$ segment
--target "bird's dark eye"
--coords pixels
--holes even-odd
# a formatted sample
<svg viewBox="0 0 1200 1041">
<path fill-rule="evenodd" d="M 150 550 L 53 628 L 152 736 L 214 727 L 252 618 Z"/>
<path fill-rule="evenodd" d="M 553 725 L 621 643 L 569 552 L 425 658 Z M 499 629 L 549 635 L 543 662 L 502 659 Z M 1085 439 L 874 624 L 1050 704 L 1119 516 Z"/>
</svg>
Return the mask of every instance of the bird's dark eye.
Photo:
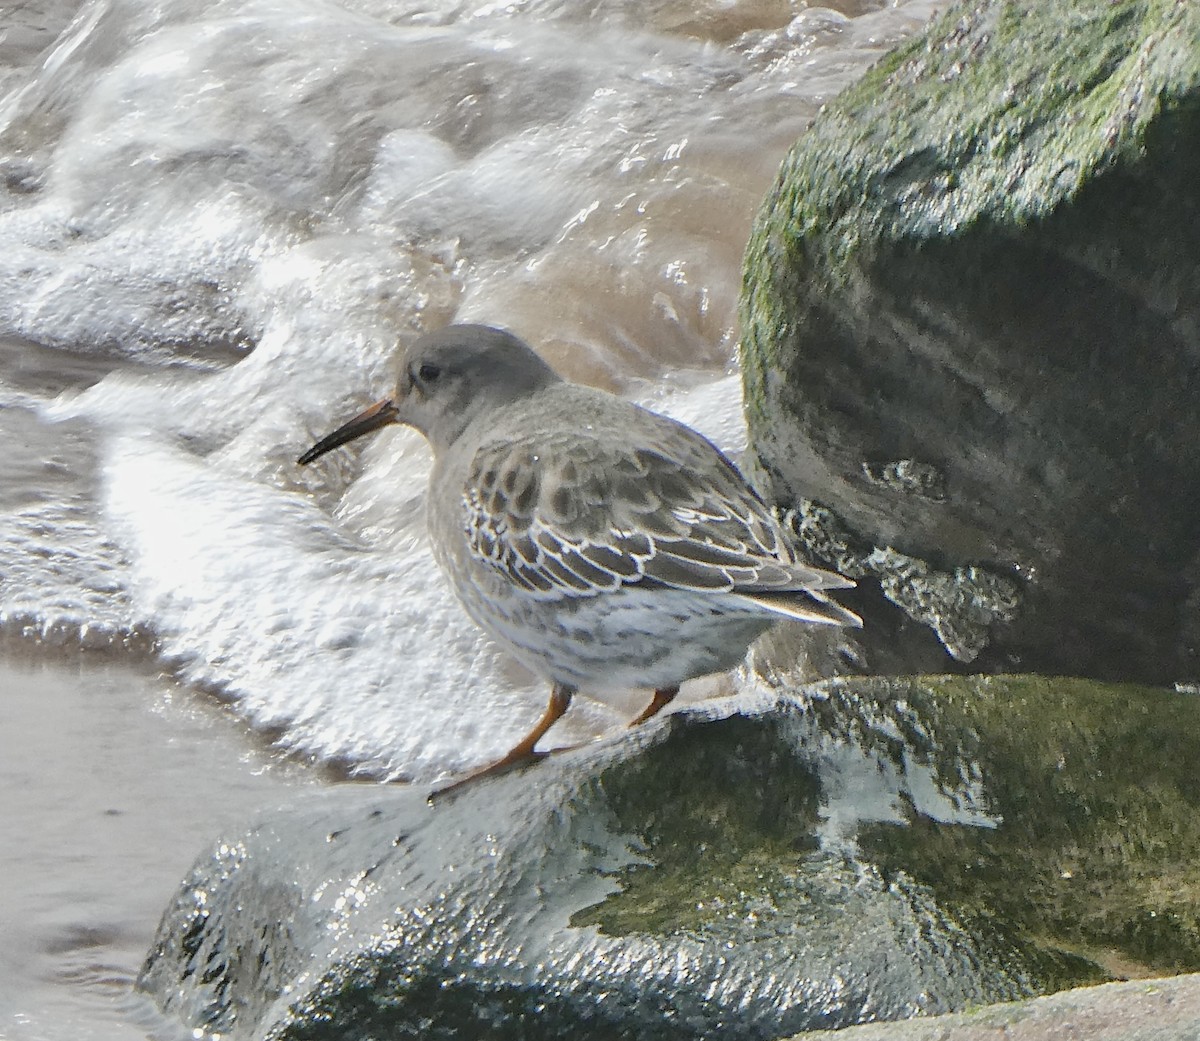
<svg viewBox="0 0 1200 1041">
<path fill-rule="evenodd" d="M 436 382 L 440 377 L 442 373 L 441 367 L 433 363 L 425 362 L 416 367 L 414 372 L 415 382 L 423 384 L 431 384 Z"/>
</svg>

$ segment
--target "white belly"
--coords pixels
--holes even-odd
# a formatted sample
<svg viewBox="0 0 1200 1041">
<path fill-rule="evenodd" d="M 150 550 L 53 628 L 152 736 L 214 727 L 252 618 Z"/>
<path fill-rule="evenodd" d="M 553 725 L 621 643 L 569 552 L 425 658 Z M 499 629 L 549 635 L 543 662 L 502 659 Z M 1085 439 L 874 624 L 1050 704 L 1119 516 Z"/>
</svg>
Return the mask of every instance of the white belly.
<svg viewBox="0 0 1200 1041">
<path fill-rule="evenodd" d="M 750 642 L 773 624 L 769 615 L 729 610 L 720 595 L 677 590 L 627 588 L 617 593 L 566 601 L 508 600 L 501 609 L 476 597 L 462 599 L 476 622 L 529 668 L 554 680 L 588 691 L 666 688 L 696 677 L 732 668 L 742 660 Z"/>
</svg>

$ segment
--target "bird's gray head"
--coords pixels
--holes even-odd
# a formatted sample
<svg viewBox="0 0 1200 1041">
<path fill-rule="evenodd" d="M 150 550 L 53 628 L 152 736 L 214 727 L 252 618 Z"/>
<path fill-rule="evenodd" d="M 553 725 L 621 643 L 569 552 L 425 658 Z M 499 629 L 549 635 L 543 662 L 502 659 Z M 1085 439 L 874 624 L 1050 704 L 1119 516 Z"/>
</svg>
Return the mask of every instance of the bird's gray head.
<svg viewBox="0 0 1200 1041">
<path fill-rule="evenodd" d="M 503 330 L 481 325 L 452 325 L 416 339 L 406 351 L 395 396 L 378 403 L 316 443 L 298 461 L 305 465 L 331 449 L 387 424 L 398 423 L 414 427 L 428 438 L 436 454 L 448 448 L 477 417 L 496 407 L 528 396 L 561 379 L 525 342 Z"/>
</svg>

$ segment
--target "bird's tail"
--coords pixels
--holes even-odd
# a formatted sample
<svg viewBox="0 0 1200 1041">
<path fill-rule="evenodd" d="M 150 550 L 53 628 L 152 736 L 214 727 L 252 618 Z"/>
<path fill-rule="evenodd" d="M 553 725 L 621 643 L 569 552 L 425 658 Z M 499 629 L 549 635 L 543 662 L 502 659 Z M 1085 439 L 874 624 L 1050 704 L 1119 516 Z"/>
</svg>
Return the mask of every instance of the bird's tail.
<svg viewBox="0 0 1200 1041">
<path fill-rule="evenodd" d="M 777 615 L 812 624 L 840 625 L 861 628 L 863 623 L 859 616 L 830 598 L 819 590 L 798 590 L 779 592 L 761 592 L 736 594 L 739 598 Z"/>
</svg>

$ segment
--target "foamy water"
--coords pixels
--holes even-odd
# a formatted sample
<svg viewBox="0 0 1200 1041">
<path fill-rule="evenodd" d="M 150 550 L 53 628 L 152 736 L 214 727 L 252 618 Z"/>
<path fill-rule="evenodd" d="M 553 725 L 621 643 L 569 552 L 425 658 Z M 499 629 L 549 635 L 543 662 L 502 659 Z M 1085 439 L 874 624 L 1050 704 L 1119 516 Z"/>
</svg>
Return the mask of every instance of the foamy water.
<svg viewBox="0 0 1200 1041">
<path fill-rule="evenodd" d="M 429 779 L 484 762 L 523 733 L 544 706 L 545 686 L 498 653 L 470 624 L 433 569 L 422 519 L 428 454 L 419 436 L 396 429 L 300 469 L 294 459 L 320 435 L 390 388 L 400 344 L 452 320 L 498 323 L 528 338 L 565 375 L 624 393 L 694 424 L 735 453 L 745 444 L 735 360 L 740 259 L 753 214 L 785 151 L 821 105 L 933 12 L 932 0 L 845 0 L 828 9 L 782 0 L 419 2 L 36 0 L 5 12 L 0 27 L 0 591 L 0 638 L 53 664 L 52 647 L 109 649 L 103 667 L 22 677 L 9 728 L 34 758 L 6 753 L 5 786 L 45 789 L 42 801 L 6 799 L 8 833 L 46 833 L 41 847 L 7 847 L 5 919 L 50 960 L 7 965 L 0 1035 L 30 1041 L 139 1033 L 96 1007 L 94 990 L 125 992 L 172 878 L 209 839 L 203 806 L 251 807 L 255 766 L 227 771 L 261 733 L 301 759 L 372 777 Z M 121 840 L 121 857 L 80 859 L 75 851 L 115 833 L 60 829 L 46 820 L 120 791 L 148 812 Z M 617 705 L 581 700 L 552 736 L 566 742 L 620 723 L 643 704 L 637 693 Z M 202 730 L 160 708 L 179 696 L 226 706 Z M 134 769 L 96 772 L 81 750 L 92 747 Z M 47 787 L 36 771 L 67 777 L 54 758 L 81 765 L 68 786 Z M 144 670 L 147 657 L 171 678 L 129 678 L 120 662 Z M 177 740 L 197 749 L 191 758 L 146 754 Z M 130 900 L 129 879 L 143 877 L 159 889 Z"/>
<path fill-rule="evenodd" d="M 41 379 L 0 369 L 8 423 L 36 425 L 35 453 L 52 444 L 63 460 L 54 480 L 23 472 L 0 539 L 1 609 L 8 628 L 117 644 L 143 632 L 184 680 L 229 699 L 252 725 L 270 729 L 284 747 L 376 776 L 426 779 L 484 761 L 521 734 L 541 708 L 543 685 L 500 657 L 466 619 L 432 567 L 421 512 L 429 456 L 419 438 L 399 431 L 301 470 L 293 460 L 314 439 L 389 387 L 400 343 L 451 320 L 492 321 L 528 337 L 568 376 L 623 391 L 692 421 L 733 451 L 741 438 L 739 385 L 732 371 L 740 256 L 752 214 L 783 152 L 821 103 L 930 13 L 928 2 L 848 5 L 844 12 L 783 4 L 438 4 L 230 2 L 207 4 L 85 3 L 58 39 L 10 82 L 1 110 L 8 189 L 0 201 L 0 331 L 44 344 L 40 359 L 67 349 L 88 354 L 99 381 Z M 612 706 L 582 703 L 561 738 L 613 725 L 638 701 Z"/>
</svg>

